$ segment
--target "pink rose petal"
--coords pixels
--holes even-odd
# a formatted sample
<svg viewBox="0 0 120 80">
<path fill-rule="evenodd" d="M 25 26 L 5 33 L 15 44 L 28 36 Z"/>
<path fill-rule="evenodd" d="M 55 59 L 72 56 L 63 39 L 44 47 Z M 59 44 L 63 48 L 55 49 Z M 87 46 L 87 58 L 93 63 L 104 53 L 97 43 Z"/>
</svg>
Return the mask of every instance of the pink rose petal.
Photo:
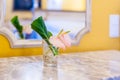
<svg viewBox="0 0 120 80">
<path fill-rule="evenodd" d="M 61 48 L 65 49 L 65 45 L 61 42 L 61 40 L 56 37 L 51 37 L 49 41 L 55 46 L 59 48 Z"/>
<path fill-rule="evenodd" d="M 71 41 L 70 37 L 66 34 L 63 34 L 59 36 L 59 39 L 63 42 L 65 46 L 70 47 L 71 45 Z"/>
<path fill-rule="evenodd" d="M 71 39 L 68 34 L 60 34 L 59 36 L 53 37 L 54 36 L 50 37 L 50 40 L 48 41 L 52 42 L 50 43 L 57 47 L 60 48 L 66 49 L 64 48 L 72 46 L 71 45 Z"/>
</svg>

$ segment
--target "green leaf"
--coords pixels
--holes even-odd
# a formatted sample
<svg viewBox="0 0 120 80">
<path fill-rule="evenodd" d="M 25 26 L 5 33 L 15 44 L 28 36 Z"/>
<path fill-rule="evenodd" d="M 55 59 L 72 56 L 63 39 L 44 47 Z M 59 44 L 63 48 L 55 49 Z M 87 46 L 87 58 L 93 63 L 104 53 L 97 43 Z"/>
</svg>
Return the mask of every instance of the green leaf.
<svg viewBox="0 0 120 80">
<path fill-rule="evenodd" d="M 48 32 L 43 19 L 41 18 L 43 17 L 41 17 L 37 18 L 37 19 L 33 21 L 31 25 L 33 30 L 34 30 L 44 39 L 49 39 L 49 37 Z"/>
<path fill-rule="evenodd" d="M 49 38 L 54 35 L 49 31 L 48 32 L 48 36 Z"/>
<path fill-rule="evenodd" d="M 58 49 L 52 45 L 49 41 L 49 39 L 52 35 L 53 34 L 49 31 L 48 31 L 46 26 L 42 17 L 38 17 L 40 18 L 35 19 L 32 23 L 31 25 L 33 30 L 35 30 L 42 38 L 43 39 L 44 39 L 49 46 L 49 47 L 53 53 L 54 55 L 58 55 Z"/>
<path fill-rule="evenodd" d="M 23 27 L 24 26 L 20 25 L 18 18 L 18 16 L 14 16 L 11 20 L 11 22 L 17 30 L 19 34 L 20 38 L 24 39 L 22 38 L 24 38 L 22 31 L 23 33 Z"/>
<path fill-rule="evenodd" d="M 59 51 L 58 53 L 58 48 L 57 48 L 52 45 L 49 46 L 49 47 L 53 53 L 55 57 L 57 54 L 58 56 Z"/>
<path fill-rule="evenodd" d="M 58 48 L 57 48 L 53 46 L 54 50 L 55 51 L 54 56 L 58 55 L 59 51 L 58 53 Z"/>
</svg>

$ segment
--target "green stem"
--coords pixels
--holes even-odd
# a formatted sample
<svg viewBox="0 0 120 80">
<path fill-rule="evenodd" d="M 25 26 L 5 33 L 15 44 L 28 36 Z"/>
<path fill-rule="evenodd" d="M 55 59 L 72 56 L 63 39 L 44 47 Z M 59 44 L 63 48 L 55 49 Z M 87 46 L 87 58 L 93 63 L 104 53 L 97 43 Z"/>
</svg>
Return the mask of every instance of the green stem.
<svg viewBox="0 0 120 80">
<path fill-rule="evenodd" d="M 49 50 L 45 53 L 48 54 L 50 50 L 51 49 L 47 49 Z"/>
<path fill-rule="evenodd" d="M 53 46 L 49 41 L 49 40 L 46 39 L 45 41 L 48 45 L 54 56 L 58 55 L 58 49 Z"/>
</svg>

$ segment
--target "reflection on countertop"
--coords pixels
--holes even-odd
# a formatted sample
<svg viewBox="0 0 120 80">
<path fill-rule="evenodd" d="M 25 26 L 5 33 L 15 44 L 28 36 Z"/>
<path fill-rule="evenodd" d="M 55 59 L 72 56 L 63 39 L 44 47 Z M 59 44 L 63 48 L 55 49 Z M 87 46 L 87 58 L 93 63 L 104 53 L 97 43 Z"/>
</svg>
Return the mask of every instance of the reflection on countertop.
<svg viewBox="0 0 120 80">
<path fill-rule="evenodd" d="M 58 64 L 57 68 L 53 67 L 44 67 L 43 65 L 42 56 L 21 57 L 1 58 L 0 59 L 0 80 L 101 80 L 105 78 L 113 76 L 117 76 L 120 75 L 120 51 L 112 50 L 108 51 L 103 51 L 85 52 L 75 53 L 67 54 L 63 54 L 58 56 Z"/>
</svg>

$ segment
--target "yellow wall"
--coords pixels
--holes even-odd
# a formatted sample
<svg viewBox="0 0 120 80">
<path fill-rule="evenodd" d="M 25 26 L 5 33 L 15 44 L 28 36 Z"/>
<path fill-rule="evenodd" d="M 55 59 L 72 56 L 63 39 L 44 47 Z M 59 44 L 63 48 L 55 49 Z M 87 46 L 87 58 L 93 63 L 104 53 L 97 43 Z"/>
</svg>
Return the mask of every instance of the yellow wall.
<svg viewBox="0 0 120 80">
<path fill-rule="evenodd" d="M 92 23 L 91 32 L 86 35 L 83 37 L 79 46 L 75 46 L 70 48 L 65 51 L 66 52 L 72 52 L 83 51 L 100 50 L 108 50 L 113 49 L 120 50 L 120 38 L 114 38 L 114 39 L 109 37 L 109 15 L 112 14 L 120 14 L 120 4 L 119 6 L 120 0 L 92 0 Z M 35 55 L 37 55 L 41 54 L 42 50 L 41 48 L 25 48 L 11 49 L 8 41 L 5 37 L 1 36 L 0 37 L 0 57 L 17 56 Z"/>
<path fill-rule="evenodd" d="M 92 0 L 92 23 L 91 32 L 83 37 L 79 46 L 80 47 L 73 47 L 68 50 L 66 50 L 67 52 L 72 51 L 72 52 L 77 51 L 84 51 L 99 50 L 104 50 L 115 49 L 120 50 L 120 38 L 110 38 L 109 35 L 109 15 L 112 14 L 120 14 L 120 0 Z"/>
<path fill-rule="evenodd" d="M 9 45 L 8 41 L 4 36 L 0 35 L 0 57 L 4 57 L 17 56 L 27 56 L 36 55 L 40 55 L 42 51 L 42 49 L 40 48 L 20 48 L 16 49 L 18 48 L 14 49 L 16 48 L 12 49 L 10 47 L 10 43 Z"/>
<path fill-rule="evenodd" d="M 86 6 L 85 3 L 86 5 L 86 0 L 63 0 L 62 6 L 62 10 L 73 11 L 85 11 L 86 10 Z M 47 0 L 42 0 L 42 9 L 47 9 Z"/>
<path fill-rule="evenodd" d="M 63 5 L 62 6 L 63 10 L 67 10 L 70 11 L 68 10 L 73 11 L 85 11 L 86 7 L 85 3 L 86 5 L 86 0 L 63 0 Z"/>
</svg>

